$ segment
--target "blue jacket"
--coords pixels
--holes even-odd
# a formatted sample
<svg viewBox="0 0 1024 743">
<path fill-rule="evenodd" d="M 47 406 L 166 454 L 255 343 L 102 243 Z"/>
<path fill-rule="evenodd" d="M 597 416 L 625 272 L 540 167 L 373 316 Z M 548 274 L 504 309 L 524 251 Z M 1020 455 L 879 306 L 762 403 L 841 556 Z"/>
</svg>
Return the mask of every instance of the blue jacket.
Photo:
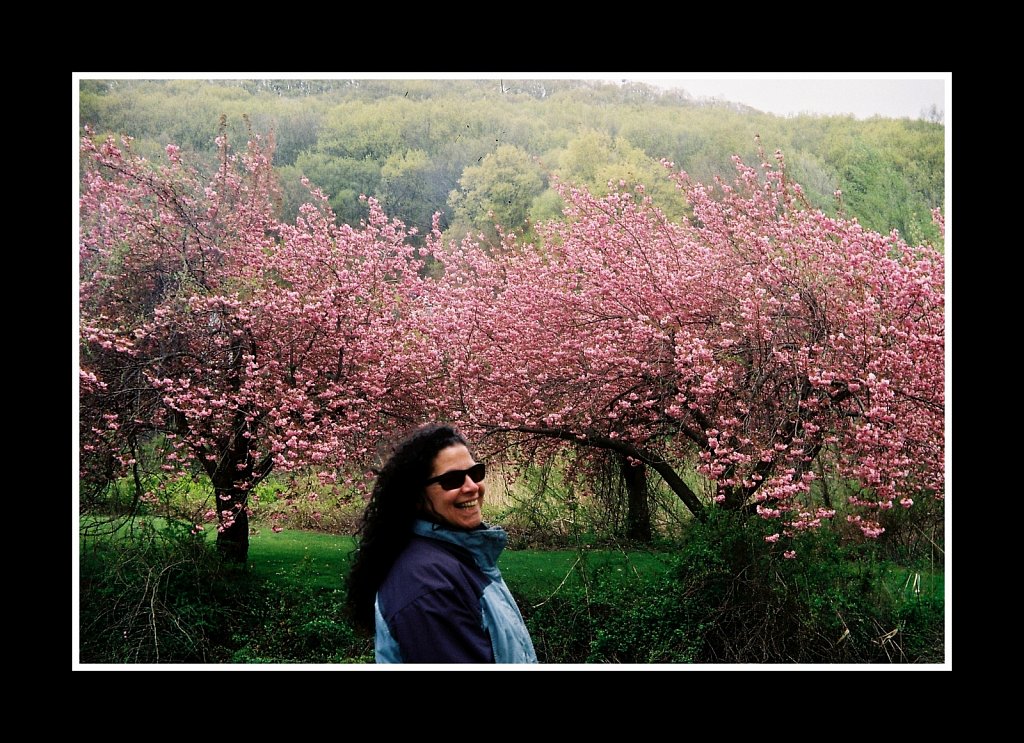
<svg viewBox="0 0 1024 743">
<path fill-rule="evenodd" d="M 465 531 L 446 528 L 425 520 L 415 522 L 412 541 L 399 556 L 378 591 L 375 604 L 375 658 L 378 663 L 537 663 L 532 642 L 519 610 L 497 567 L 497 560 L 508 538 L 502 527 L 481 525 L 477 530 Z"/>
</svg>

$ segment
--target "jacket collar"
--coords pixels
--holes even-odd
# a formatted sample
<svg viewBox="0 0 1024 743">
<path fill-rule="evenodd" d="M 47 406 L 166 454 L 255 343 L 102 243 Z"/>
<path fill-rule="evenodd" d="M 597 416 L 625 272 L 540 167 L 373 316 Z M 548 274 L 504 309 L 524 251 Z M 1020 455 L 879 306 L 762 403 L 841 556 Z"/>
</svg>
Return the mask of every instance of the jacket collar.
<svg viewBox="0 0 1024 743">
<path fill-rule="evenodd" d="M 469 551 L 480 568 L 486 572 L 497 569 L 497 560 L 507 543 L 507 534 L 502 527 L 483 524 L 473 530 L 464 530 L 451 528 L 423 519 L 418 519 L 413 526 L 413 534 L 451 543 Z"/>
</svg>

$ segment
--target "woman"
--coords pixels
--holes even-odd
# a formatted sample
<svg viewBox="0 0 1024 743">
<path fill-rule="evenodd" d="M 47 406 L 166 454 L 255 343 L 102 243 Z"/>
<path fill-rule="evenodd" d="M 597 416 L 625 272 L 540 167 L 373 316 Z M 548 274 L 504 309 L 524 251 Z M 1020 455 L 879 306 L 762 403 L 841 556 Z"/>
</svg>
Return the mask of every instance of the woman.
<svg viewBox="0 0 1024 743">
<path fill-rule="evenodd" d="M 536 663 L 536 654 L 523 618 L 497 567 L 497 559 L 508 539 L 503 529 L 482 523 L 485 465 L 474 460 L 463 437 L 448 425 L 431 425 L 418 429 L 397 447 L 378 475 L 360 530 L 362 537 L 349 580 L 348 601 L 359 624 L 375 630 L 375 656 L 378 663 Z"/>
</svg>

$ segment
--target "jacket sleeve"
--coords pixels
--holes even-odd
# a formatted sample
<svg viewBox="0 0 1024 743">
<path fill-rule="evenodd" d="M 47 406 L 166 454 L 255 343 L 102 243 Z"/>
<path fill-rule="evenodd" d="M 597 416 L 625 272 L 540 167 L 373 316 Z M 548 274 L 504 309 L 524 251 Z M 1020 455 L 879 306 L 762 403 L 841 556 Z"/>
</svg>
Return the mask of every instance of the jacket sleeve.
<svg viewBox="0 0 1024 743">
<path fill-rule="evenodd" d="M 390 622 L 392 635 L 398 643 L 403 662 L 408 663 L 495 663 L 489 635 L 483 628 L 481 610 L 477 599 L 453 588 L 436 590 L 419 597 L 395 615 Z"/>
</svg>

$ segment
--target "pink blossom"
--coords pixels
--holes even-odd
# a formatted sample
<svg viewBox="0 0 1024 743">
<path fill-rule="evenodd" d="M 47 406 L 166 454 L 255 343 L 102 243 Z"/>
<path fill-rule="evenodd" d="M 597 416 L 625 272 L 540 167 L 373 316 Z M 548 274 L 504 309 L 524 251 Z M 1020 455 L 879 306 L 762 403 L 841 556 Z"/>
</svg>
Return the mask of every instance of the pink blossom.
<svg viewBox="0 0 1024 743">
<path fill-rule="evenodd" d="M 585 483 L 599 473 L 595 449 L 636 451 L 681 475 L 677 494 L 689 508 L 701 511 L 706 487 L 717 503 L 758 504 L 761 517 L 779 520 L 781 534 L 800 534 L 824 519 L 809 472 L 814 453 L 829 447 L 831 476 L 864 487 L 848 504 L 859 518 L 923 491 L 941 498 L 944 491 L 944 260 L 941 253 L 810 208 L 777 160 L 753 169 L 735 157 L 735 177 L 707 185 L 673 173 L 692 219 L 674 221 L 641 198 L 560 186 L 567 219 L 534 225 L 530 244 L 506 229 L 495 243 L 443 242 L 438 223 L 421 240 L 366 197 L 367 219 L 360 225 L 339 225 L 326 195 L 314 188 L 295 221 L 275 220 L 271 163 L 258 138 L 236 155 L 219 136 L 221 166 L 205 180 L 180 162 L 153 166 L 111 140 L 100 142 L 83 137 L 80 249 L 80 405 L 83 437 L 82 478 L 105 476 L 110 461 L 124 475 L 138 432 L 175 428 L 177 458 L 159 462 L 172 477 L 198 463 L 219 482 L 235 483 L 220 501 L 242 507 L 264 464 L 282 472 L 312 466 L 355 482 L 400 421 L 453 420 L 494 452 L 517 452 L 538 465 L 557 461 L 569 478 Z M 443 264 L 435 279 L 422 270 L 428 256 Z M 882 532 L 863 518 L 856 522 L 867 537 Z"/>
</svg>

